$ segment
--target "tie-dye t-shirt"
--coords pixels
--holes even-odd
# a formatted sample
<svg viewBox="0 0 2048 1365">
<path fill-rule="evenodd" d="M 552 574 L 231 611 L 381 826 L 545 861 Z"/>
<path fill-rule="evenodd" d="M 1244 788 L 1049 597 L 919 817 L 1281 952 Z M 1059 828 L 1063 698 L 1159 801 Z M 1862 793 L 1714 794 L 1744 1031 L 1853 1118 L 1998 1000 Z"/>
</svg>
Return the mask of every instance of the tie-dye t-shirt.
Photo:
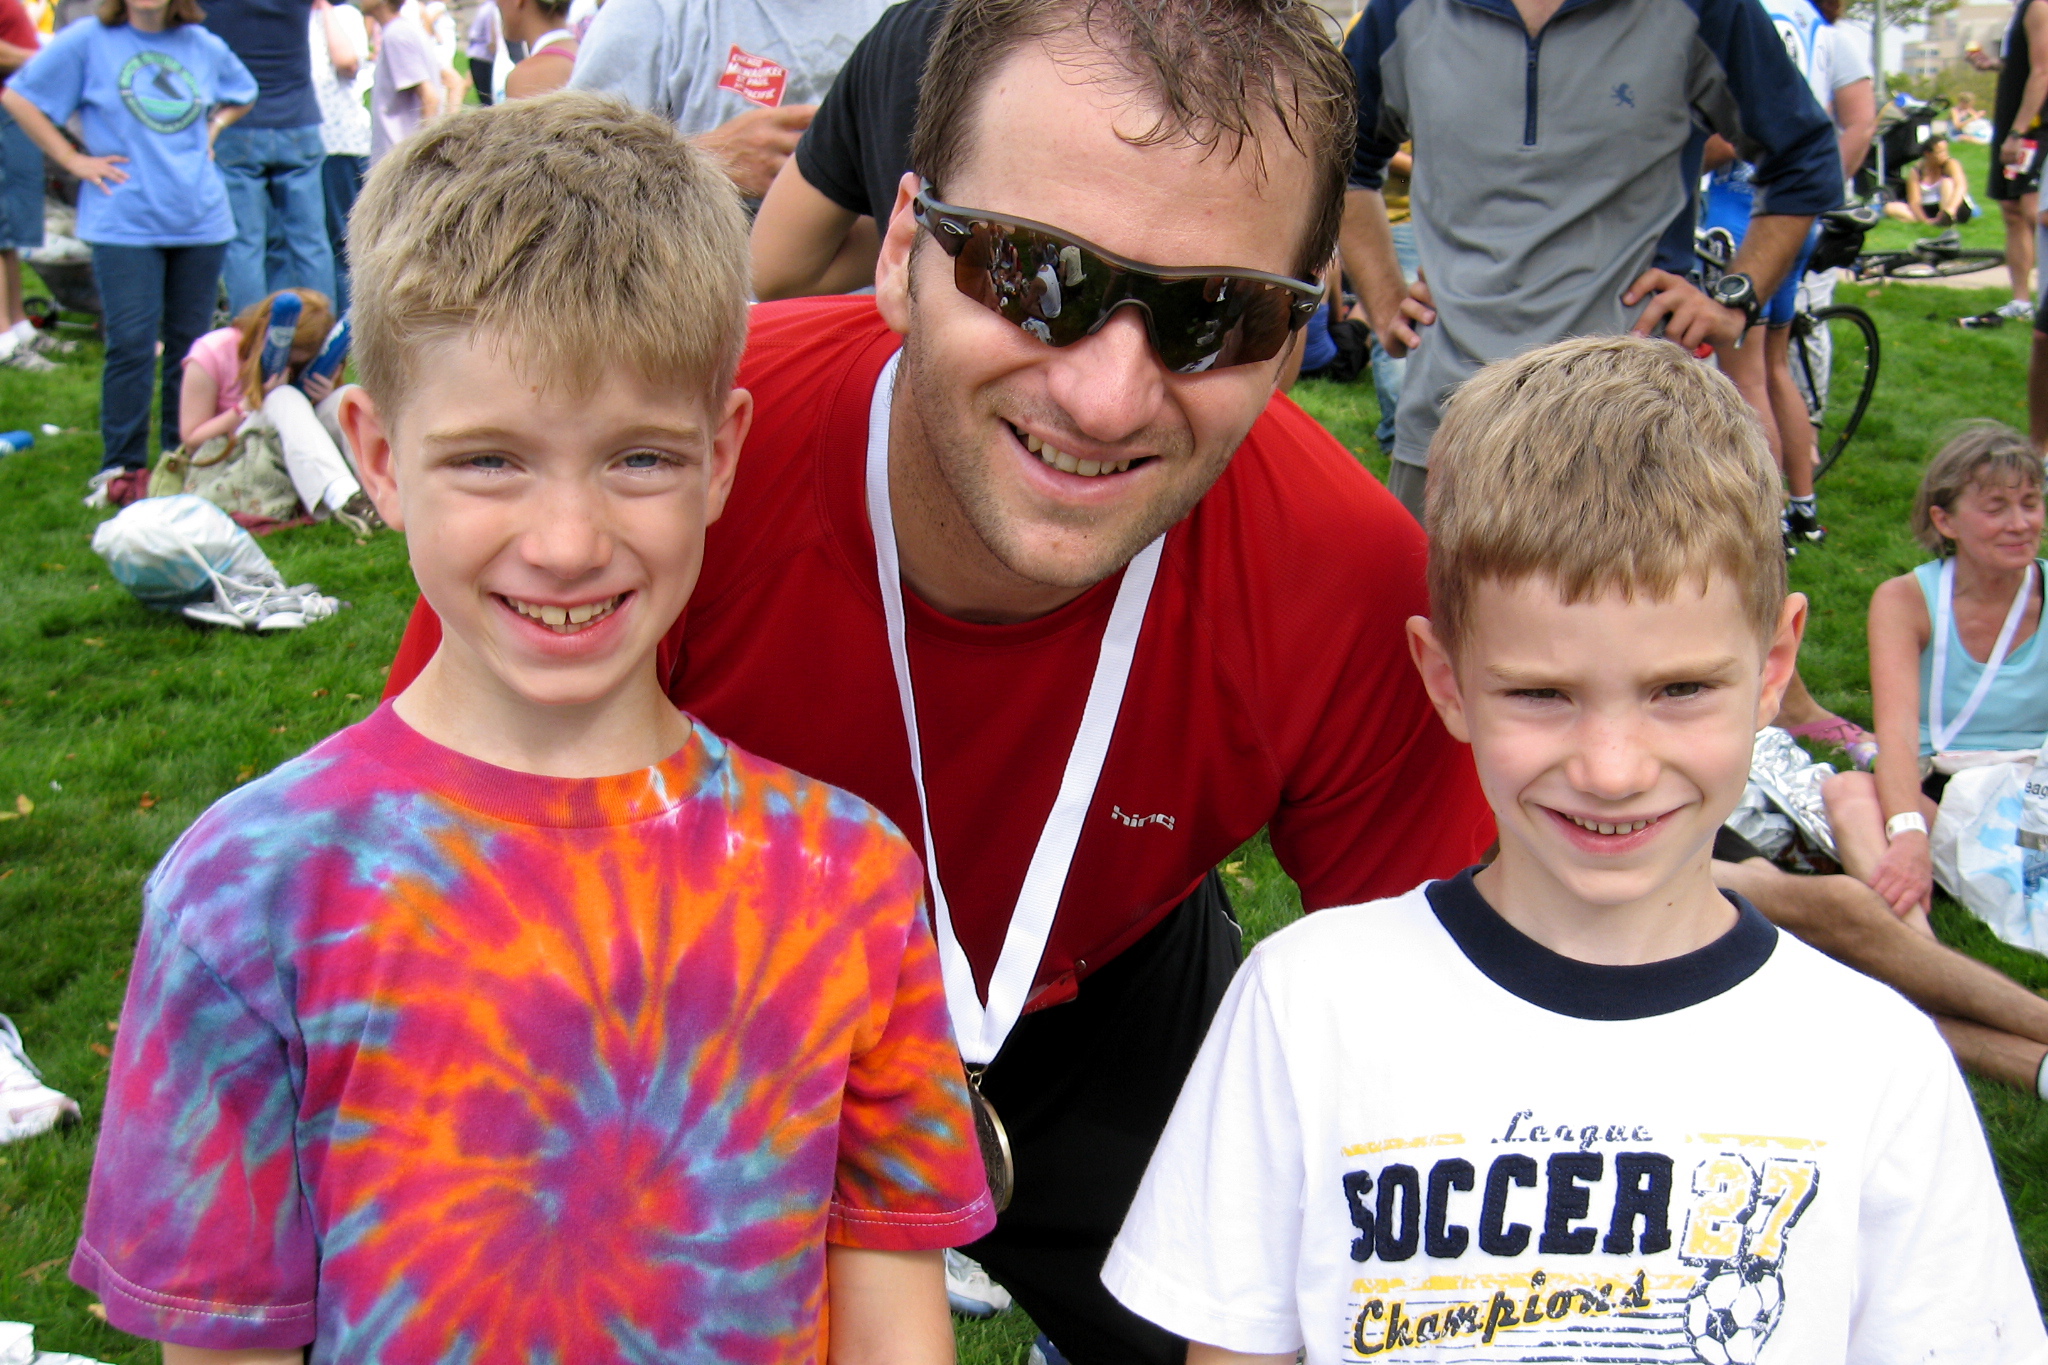
<svg viewBox="0 0 2048 1365">
<path fill-rule="evenodd" d="M 182 837 L 150 879 L 74 1278 L 102 1298 L 113 1326 L 146 1337 L 217 1349 L 312 1347 L 313 1362 L 807 1361 L 822 1357 L 825 1243 L 899 1251 L 965 1244 L 993 1225 L 913 852 L 883 816 L 852 796 L 730 747 L 700 727 L 668 762 L 628 775 L 575 781 L 510 772 L 454 753 L 415 733 L 387 707 L 215 805 Z"/>
</svg>

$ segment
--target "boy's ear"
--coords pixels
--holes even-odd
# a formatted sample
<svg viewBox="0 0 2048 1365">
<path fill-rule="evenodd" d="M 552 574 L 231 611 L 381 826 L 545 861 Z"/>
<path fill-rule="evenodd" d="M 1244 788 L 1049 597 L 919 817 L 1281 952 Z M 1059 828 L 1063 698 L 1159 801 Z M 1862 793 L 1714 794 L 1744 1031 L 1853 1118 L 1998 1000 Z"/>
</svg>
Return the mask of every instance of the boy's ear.
<svg viewBox="0 0 2048 1365">
<path fill-rule="evenodd" d="M 1808 602 L 1803 593 L 1790 593 L 1784 602 L 1776 630 L 1765 655 L 1756 723 L 1758 730 L 1769 724 L 1777 715 L 1784 695 L 1796 671 L 1798 654 L 1808 613 Z"/>
<path fill-rule="evenodd" d="M 1414 615 L 1406 623 L 1409 651 L 1422 681 L 1446 728 L 1453 738 L 1470 744 L 1470 732 L 1454 665 L 1428 618 Z"/>
<path fill-rule="evenodd" d="M 898 196 L 883 237 L 877 261 L 875 289 L 878 309 L 885 322 L 899 334 L 907 333 L 910 320 L 909 275 L 917 231 L 912 205 L 920 183 L 916 172 L 906 172 L 899 182 Z"/>
<path fill-rule="evenodd" d="M 754 405 L 750 391 L 735 387 L 727 396 L 719 427 L 714 434 L 709 462 L 705 523 L 709 525 L 719 519 L 736 476 L 738 459 L 754 414 Z"/>
<path fill-rule="evenodd" d="M 353 454 L 359 480 L 385 523 L 394 530 L 404 531 L 404 518 L 395 475 L 393 447 L 385 419 L 366 390 L 359 385 L 349 385 L 342 392 L 336 416 Z"/>
</svg>

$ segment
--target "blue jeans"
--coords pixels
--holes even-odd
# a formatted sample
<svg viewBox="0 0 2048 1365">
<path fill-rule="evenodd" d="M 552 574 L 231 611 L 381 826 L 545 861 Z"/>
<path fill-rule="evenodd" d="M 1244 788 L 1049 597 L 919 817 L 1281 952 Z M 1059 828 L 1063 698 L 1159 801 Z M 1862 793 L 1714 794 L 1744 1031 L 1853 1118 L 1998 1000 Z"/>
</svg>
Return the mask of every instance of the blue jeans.
<svg viewBox="0 0 2048 1365">
<path fill-rule="evenodd" d="M 1374 433 L 1383 453 L 1391 454 L 1395 437 L 1395 420 L 1406 363 L 1405 357 L 1397 359 L 1386 353 L 1376 333 L 1371 344 L 1371 366 L 1381 418 Z M 1391 224 L 1395 252 L 1405 278 L 1412 283 L 1420 268 L 1413 221 Z"/>
<path fill-rule="evenodd" d="M 325 158 L 322 175 L 325 214 L 329 238 L 332 244 L 336 291 L 334 297 L 337 316 L 347 315 L 350 302 L 350 290 L 347 239 L 348 216 L 363 185 L 367 169 L 367 156 L 330 155 Z"/>
<path fill-rule="evenodd" d="M 224 244 L 178 247 L 92 246 L 94 270 L 104 311 L 106 346 L 102 387 L 103 468 L 138 469 L 150 463 L 149 419 L 159 340 L 163 342 L 161 419 L 163 444 L 175 444 L 179 438 L 179 398 L 182 362 L 193 341 L 211 328 L 218 282 L 228 246 Z"/>
<path fill-rule="evenodd" d="M 238 124 L 221 131 L 216 144 L 216 161 L 226 187 L 236 227 L 223 270 L 230 310 L 237 313 L 277 289 L 296 287 L 315 290 L 331 298 L 334 294 L 333 249 L 328 238 L 322 181 L 325 153 L 318 125 L 289 128 L 246 128 Z M 274 246 L 277 265 L 266 268 Z"/>
</svg>

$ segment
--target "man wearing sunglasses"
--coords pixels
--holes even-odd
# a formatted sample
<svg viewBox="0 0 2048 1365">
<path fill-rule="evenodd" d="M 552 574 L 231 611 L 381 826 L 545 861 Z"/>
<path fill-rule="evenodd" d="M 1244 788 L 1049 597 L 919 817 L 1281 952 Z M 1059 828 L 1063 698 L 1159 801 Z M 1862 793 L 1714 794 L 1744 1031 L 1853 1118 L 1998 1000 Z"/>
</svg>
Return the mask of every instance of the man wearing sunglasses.
<svg viewBox="0 0 2048 1365">
<path fill-rule="evenodd" d="M 969 1248 L 1075 1365 L 1179 1364 L 1184 1345 L 1116 1304 L 1099 1281 L 1101 1264 L 1241 950 L 1218 865 L 1262 828 L 1311 909 L 1393 894 L 1473 862 L 1492 834 L 1468 759 L 1440 727 L 1407 660 L 1402 622 L 1425 607 L 1421 530 L 1350 454 L 1275 390 L 1334 248 L 1352 143 L 1350 76 L 1307 0 L 953 0 L 924 71 L 913 151 L 880 247 L 876 296 L 758 305 L 741 377 L 758 409 L 732 494 L 664 666 L 676 703 L 737 744 L 853 791 L 884 809 L 922 850 L 960 1060 L 1008 1139 L 1011 1168 L 990 1123 L 990 1174 L 1015 1193 L 994 1234 Z M 420 619 L 393 669 L 396 686 L 426 661 L 434 632 Z"/>
</svg>

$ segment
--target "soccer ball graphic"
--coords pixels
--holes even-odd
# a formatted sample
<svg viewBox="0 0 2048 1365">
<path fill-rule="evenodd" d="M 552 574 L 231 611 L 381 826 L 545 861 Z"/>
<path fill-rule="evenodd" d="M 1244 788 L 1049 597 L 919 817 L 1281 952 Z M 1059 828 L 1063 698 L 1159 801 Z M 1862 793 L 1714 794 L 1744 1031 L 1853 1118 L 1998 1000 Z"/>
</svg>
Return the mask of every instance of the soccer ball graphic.
<svg viewBox="0 0 2048 1365">
<path fill-rule="evenodd" d="M 1687 1337 L 1699 1359 L 1707 1365 L 1754 1365 L 1764 1344 L 1783 1313 L 1783 1286 L 1775 1269 L 1758 1263 L 1733 1262 L 1717 1267 L 1699 1281 L 1686 1302 L 1684 1320 Z"/>
</svg>

